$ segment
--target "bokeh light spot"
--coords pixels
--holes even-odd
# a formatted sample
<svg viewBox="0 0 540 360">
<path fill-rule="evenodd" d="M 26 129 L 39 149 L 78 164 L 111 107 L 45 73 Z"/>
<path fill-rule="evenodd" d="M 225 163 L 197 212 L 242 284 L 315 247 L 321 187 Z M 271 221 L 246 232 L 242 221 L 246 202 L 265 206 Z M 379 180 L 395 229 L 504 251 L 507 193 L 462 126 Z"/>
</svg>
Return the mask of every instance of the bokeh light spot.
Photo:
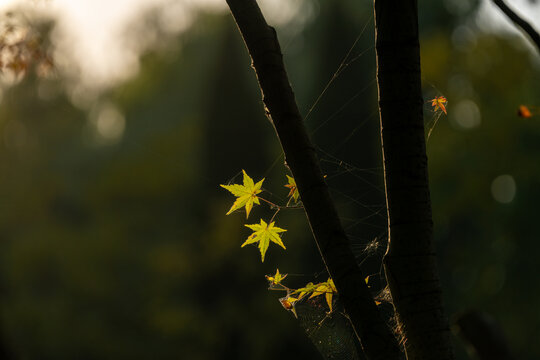
<svg viewBox="0 0 540 360">
<path fill-rule="evenodd" d="M 95 110 L 91 112 L 90 119 L 90 123 L 93 129 L 95 143 L 103 145 L 117 143 L 123 136 L 125 128 L 125 117 L 116 107 L 111 104 L 106 104 L 101 106 L 100 106 Z"/>
<path fill-rule="evenodd" d="M 507 174 L 498 176 L 494 179 L 491 185 L 491 190 L 493 198 L 497 201 L 501 203 L 510 203 L 514 198 L 516 194 L 516 185 L 515 181 L 513 177 Z"/>
<path fill-rule="evenodd" d="M 481 122 L 481 113 L 479 108 L 474 101 L 467 99 L 460 101 L 454 106 L 450 112 L 450 120 L 461 129 L 465 129 L 469 130 L 480 126 Z"/>
</svg>

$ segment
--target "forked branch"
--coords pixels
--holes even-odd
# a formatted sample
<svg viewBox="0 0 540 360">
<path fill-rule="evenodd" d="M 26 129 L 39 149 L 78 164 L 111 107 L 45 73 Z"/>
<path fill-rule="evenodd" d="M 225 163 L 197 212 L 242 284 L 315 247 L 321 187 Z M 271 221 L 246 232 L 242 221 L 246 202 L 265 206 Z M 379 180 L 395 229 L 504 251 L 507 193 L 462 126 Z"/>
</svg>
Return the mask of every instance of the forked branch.
<svg viewBox="0 0 540 360">
<path fill-rule="evenodd" d="M 294 177 L 316 242 L 327 269 L 335 284 L 341 300 L 368 359 L 400 359 L 401 355 L 399 345 L 388 327 L 382 318 L 357 264 L 333 203 L 331 199 L 314 149 L 306 130 L 287 76 L 275 30 L 267 24 L 255 0 L 227 0 L 228 4 L 249 51 L 262 93 L 267 114 L 275 129 L 281 143 L 287 163 Z"/>
</svg>

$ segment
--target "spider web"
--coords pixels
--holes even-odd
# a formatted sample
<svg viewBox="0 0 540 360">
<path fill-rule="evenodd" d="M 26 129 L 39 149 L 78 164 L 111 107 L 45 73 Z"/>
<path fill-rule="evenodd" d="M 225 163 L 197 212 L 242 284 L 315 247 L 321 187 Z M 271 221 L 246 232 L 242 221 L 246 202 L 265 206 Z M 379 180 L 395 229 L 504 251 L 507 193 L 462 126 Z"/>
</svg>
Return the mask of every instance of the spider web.
<svg viewBox="0 0 540 360">
<path fill-rule="evenodd" d="M 318 296 L 310 299 L 306 297 L 298 301 L 296 305 L 296 310 L 299 324 L 306 332 L 308 336 L 324 359 L 327 360 L 356 360 L 363 359 L 362 352 L 351 324 L 344 312 L 342 304 L 337 299 L 332 312 L 328 312 L 328 308 L 322 296 Z"/>
<path fill-rule="evenodd" d="M 349 239 L 358 264 L 365 275 L 370 274 L 370 287 L 373 293 L 383 294 L 386 283 L 382 263 L 387 240 L 387 217 L 382 167 L 363 167 L 347 157 L 351 151 L 347 146 L 358 139 L 357 135 L 361 133 L 366 125 L 375 123 L 379 114 L 378 108 L 374 102 L 373 107 L 362 110 L 366 113 L 356 117 L 362 119 L 351 127 L 342 131 L 346 135 L 336 144 L 315 146 L 326 181 L 337 206 L 341 221 Z M 333 306 L 334 310 L 330 312 L 323 296 L 318 296 L 310 299 L 306 296 L 296 302 L 295 307 L 298 322 L 324 359 L 353 360 L 365 358 L 355 332 L 337 295 Z M 341 104 L 318 120 L 315 111 L 334 83 L 340 80 L 345 69 L 353 66 L 366 52 L 373 50 L 373 46 L 354 53 L 361 37 L 373 18 L 369 18 L 336 70 L 305 114 L 304 119 L 312 137 L 327 130 L 327 126 L 349 126 L 350 122 L 341 121 L 352 114 L 351 107 L 358 103 L 359 98 L 376 87 L 375 75 L 368 81 L 343 95 Z M 426 99 L 424 110 L 426 114 L 425 118 L 426 136 L 428 141 L 442 113 L 433 110 Z M 389 322 L 392 315 L 389 305 L 384 303 L 380 309 L 383 317 Z M 277 163 L 285 159 L 282 153 L 266 171 L 265 177 Z M 438 95 L 443 94 L 431 85 Z M 326 274 L 326 270 L 321 270 L 319 274 Z"/>
<path fill-rule="evenodd" d="M 384 189 L 382 185 L 382 167 L 363 168 L 336 155 L 370 122 L 377 121 L 378 110 L 374 103 L 374 108 L 358 123 L 338 145 L 331 149 L 315 146 L 327 183 L 339 209 L 340 218 L 351 241 L 354 254 L 359 265 L 363 267 L 366 274 L 379 274 L 379 278 L 384 278 L 380 266 L 382 257 L 383 241 L 386 237 L 386 206 L 384 202 Z M 337 294 L 334 301 L 331 313 L 323 295 L 310 298 L 306 296 L 294 304 L 299 326 L 303 329 L 324 360 L 356 360 L 365 359 L 360 345 L 351 323 Z M 312 115 L 335 81 L 339 81 L 344 70 L 356 64 L 359 59 L 369 51 L 373 50 L 373 45 L 354 53 L 362 36 L 373 19 L 370 17 L 363 25 L 358 35 L 336 70 L 308 110 L 304 117 L 304 121 L 310 124 L 310 136 L 323 131 L 327 125 L 334 125 L 367 91 L 373 91 L 376 84 L 375 76 L 345 97 L 342 103 L 332 113 L 317 121 Z M 264 173 L 266 178 L 272 170 L 284 157 L 282 152 Z M 368 195 L 374 192 L 381 203 L 369 203 L 365 198 L 374 198 Z M 313 277 L 328 277 L 324 268 Z M 365 226 L 371 229 L 366 235 Z M 303 277 L 307 274 L 295 274 Z M 371 232 L 378 235 L 371 237 Z M 272 196 L 278 196 L 267 191 Z"/>
</svg>

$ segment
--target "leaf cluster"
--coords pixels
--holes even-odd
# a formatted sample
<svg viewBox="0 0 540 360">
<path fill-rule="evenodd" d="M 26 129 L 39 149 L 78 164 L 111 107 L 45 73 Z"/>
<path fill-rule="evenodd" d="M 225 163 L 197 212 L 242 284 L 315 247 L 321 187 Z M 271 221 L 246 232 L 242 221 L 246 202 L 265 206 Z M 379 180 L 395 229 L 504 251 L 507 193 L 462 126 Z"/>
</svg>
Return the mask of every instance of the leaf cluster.
<svg viewBox="0 0 540 360">
<path fill-rule="evenodd" d="M 298 203 L 299 199 L 299 195 L 296 183 L 293 177 L 286 175 L 288 182 L 285 186 L 289 189 L 287 206 L 281 207 L 259 196 L 262 191 L 262 186 L 264 178 L 256 183 L 253 180 L 243 169 L 243 184 L 220 185 L 231 193 L 237 198 L 226 214 L 228 215 L 239 209 L 245 208 L 247 219 L 254 205 L 259 205 L 261 200 L 268 204 L 273 208 L 277 209 L 271 220 L 267 222 L 261 218 L 259 224 L 246 224 L 253 232 L 244 242 L 241 247 L 251 244 L 257 243 L 261 256 L 262 263 L 263 262 L 270 243 L 272 242 L 286 249 L 280 234 L 288 230 L 276 226 L 273 219 L 282 208 L 286 208 L 291 202 Z M 309 299 L 324 295 L 330 312 L 333 312 L 333 306 L 334 294 L 337 294 L 337 290 L 331 277 L 325 282 L 315 284 L 311 282 L 298 289 L 292 289 L 280 283 L 288 276 L 280 274 L 279 269 L 277 269 L 275 275 L 265 275 L 270 284 L 269 287 L 272 290 L 283 290 L 287 292 L 287 295 L 279 300 L 284 308 L 291 311 L 296 317 L 295 303 L 309 295 Z"/>
<path fill-rule="evenodd" d="M 16 76 L 23 75 L 27 73 L 31 66 L 35 66 L 36 70 L 40 76 L 44 76 L 50 73 L 54 66 L 53 60 L 39 32 L 30 25 L 26 24 L 22 20 L 8 12 L 3 23 L 0 23 L 0 72 L 9 71 Z"/>
<path fill-rule="evenodd" d="M 250 244 L 258 243 L 262 261 L 263 263 L 270 243 L 270 241 L 280 246 L 285 250 L 286 248 L 281 239 L 280 233 L 286 232 L 288 230 L 276 226 L 273 220 L 281 208 L 286 208 L 291 201 L 298 202 L 299 196 L 294 179 L 287 175 L 288 183 L 284 186 L 290 188 L 288 204 L 284 206 L 277 205 L 259 196 L 262 191 L 262 185 L 265 179 L 264 178 L 256 183 L 253 180 L 243 169 L 243 184 L 219 185 L 227 190 L 235 196 L 236 200 L 226 214 L 228 215 L 239 209 L 245 208 L 246 214 L 246 219 L 248 218 L 254 205 L 259 205 L 261 200 L 268 204 L 273 208 L 277 209 L 271 219 L 267 222 L 260 218 L 260 224 L 246 224 L 245 226 L 251 229 L 253 232 L 240 247 Z"/>
</svg>

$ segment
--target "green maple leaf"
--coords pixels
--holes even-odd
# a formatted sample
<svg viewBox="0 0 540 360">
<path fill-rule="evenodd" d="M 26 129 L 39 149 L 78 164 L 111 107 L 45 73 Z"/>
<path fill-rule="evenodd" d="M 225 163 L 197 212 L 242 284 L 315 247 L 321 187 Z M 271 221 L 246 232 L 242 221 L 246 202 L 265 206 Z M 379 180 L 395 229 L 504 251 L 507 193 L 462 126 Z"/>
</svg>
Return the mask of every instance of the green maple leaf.
<svg viewBox="0 0 540 360">
<path fill-rule="evenodd" d="M 248 176 L 246 172 L 242 169 L 243 175 L 243 185 L 238 184 L 228 185 L 219 185 L 227 190 L 237 197 L 236 201 L 233 204 L 229 210 L 226 215 L 228 215 L 234 211 L 241 208 L 245 206 L 247 219 L 254 204 L 260 204 L 259 199 L 257 195 L 262 192 L 261 188 L 264 178 L 255 184 L 252 178 Z"/>
<path fill-rule="evenodd" d="M 283 243 L 280 238 L 279 233 L 287 231 L 286 230 L 275 226 L 275 222 L 270 222 L 268 225 L 264 220 L 260 219 L 260 224 L 246 224 L 245 226 L 249 228 L 254 231 L 241 246 L 242 248 L 246 245 L 254 243 L 259 242 L 258 246 L 261 254 L 262 260 L 264 263 L 265 254 L 269 246 L 270 240 L 285 249 L 287 249 Z"/>
<path fill-rule="evenodd" d="M 299 300 L 303 298 L 306 294 L 311 293 L 315 290 L 316 286 L 311 282 L 307 284 L 306 285 L 306 286 L 298 289 L 291 293 L 294 295 L 299 294 L 295 297 Z"/>
<path fill-rule="evenodd" d="M 286 176 L 288 180 L 288 184 L 284 185 L 286 187 L 290 189 L 288 196 L 288 197 L 293 199 L 295 203 L 298 202 L 299 197 L 299 193 L 297 188 L 295 180 L 293 177 L 286 175 Z"/>
</svg>

